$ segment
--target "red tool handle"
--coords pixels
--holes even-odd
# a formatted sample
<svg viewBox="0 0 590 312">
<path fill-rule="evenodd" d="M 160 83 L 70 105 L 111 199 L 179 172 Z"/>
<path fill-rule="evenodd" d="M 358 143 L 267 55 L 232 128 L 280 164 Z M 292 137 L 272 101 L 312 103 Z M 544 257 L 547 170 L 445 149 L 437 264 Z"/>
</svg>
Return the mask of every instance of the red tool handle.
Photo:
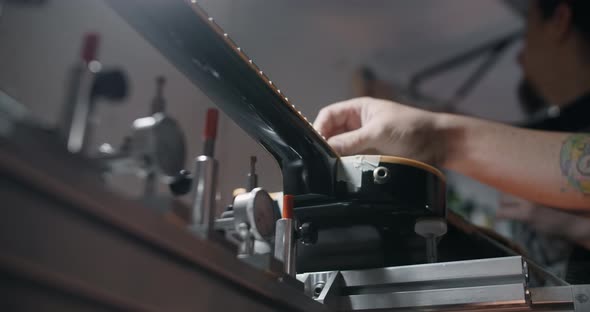
<svg viewBox="0 0 590 312">
<path fill-rule="evenodd" d="M 205 128 L 203 134 L 204 144 L 203 155 L 213 157 L 215 148 L 215 144 L 217 133 L 219 113 L 217 109 L 208 109 L 206 115 Z"/>
<path fill-rule="evenodd" d="M 216 139 L 218 124 L 218 117 L 219 113 L 217 109 L 208 109 L 207 112 L 206 116 L 206 120 L 204 132 L 204 139 L 207 140 L 214 140 Z"/>
<path fill-rule="evenodd" d="M 294 217 L 294 196 L 292 195 L 284 195 L 283 197 L 282 218 L 287 219 L 293 219 Z"/>
<path fill-rule="evenodd" d="M 88 63 L 92 61 L 97 59 L 98 49 L 100 41 L 100 37 L 98 33 L 88 33 L 84 36 L 83 43 L 81 53 L 81 58 L 84 62 Z"/>
</svg>

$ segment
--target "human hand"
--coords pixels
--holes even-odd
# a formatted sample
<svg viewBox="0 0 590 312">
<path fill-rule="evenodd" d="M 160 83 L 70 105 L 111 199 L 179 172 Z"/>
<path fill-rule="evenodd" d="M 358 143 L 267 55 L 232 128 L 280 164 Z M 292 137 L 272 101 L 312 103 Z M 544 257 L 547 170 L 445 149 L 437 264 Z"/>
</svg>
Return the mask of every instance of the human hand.
<svg viewBox="0 0 590 312">
<path fill-rule="evenodd" d="M 436 130 L 436 113 L 421 110 L 388 101 L 366 97 L 362 97 L 330 105 L 320 111 L 315 121 L 314 126 L 328 141 L 333 148 L 342 155 L 367 154 L 379 154 L 406 157 L 436 165 L 441 163 L 445 154 L 445 142 Z"/>
</svg>

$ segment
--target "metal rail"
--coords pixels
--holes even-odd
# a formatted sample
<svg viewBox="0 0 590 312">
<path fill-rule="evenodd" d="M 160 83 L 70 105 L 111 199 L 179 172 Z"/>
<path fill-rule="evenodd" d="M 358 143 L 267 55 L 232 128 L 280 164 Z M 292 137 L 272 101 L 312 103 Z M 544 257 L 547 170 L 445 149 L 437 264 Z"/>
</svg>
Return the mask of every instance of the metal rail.
<svg viewBox="0 0 590 312">
<path fill-rule="evenodd" d="M 338 311 L 370 311 L 374 310 L 395 311 L 459 311 L 590 311 L 590 286 L 564 286 L 540 288 L 528 288 L 528 266 L 522 257 L 511 257 L 394 267 L 366 270 L 307 273 L 298 275 L 298 279 L 304 283 L 307 295 Z"/>
</svg>

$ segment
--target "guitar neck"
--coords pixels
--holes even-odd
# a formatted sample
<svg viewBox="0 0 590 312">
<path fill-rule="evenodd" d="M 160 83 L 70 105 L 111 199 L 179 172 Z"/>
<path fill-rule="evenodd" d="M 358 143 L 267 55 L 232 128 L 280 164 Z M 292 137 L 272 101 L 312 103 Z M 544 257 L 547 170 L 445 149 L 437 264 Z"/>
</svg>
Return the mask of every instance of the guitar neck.
<svg viewBox="0 0 590 312">
<path fill-rule="evenodd" d="M 285 192 L 294 195 L 315 194 L 332 195 L 334 188 L 334 170 L 338 155 L 314 129 L 308 120 L 298 111 L 285 94 L 256 64 L 206 12 L 191 0 L 106 0 L 110 6 L 197 86 L 228 116 L 254 139 L 272 154 L 282 168 Z"/>
</svg>

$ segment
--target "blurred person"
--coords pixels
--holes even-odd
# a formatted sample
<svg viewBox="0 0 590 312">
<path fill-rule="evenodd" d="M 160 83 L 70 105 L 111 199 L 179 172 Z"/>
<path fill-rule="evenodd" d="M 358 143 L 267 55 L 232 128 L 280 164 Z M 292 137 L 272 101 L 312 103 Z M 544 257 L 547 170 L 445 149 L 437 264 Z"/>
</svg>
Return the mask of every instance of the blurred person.
<svg viewBox="0 0 590 312">
<path fill-rule="evenodd" d="M 519 99 L 524 112 L 532 119 L 522 126 L 527 128 L 556 131 L 569 131 L 573 132 L 590 131 L 590 43 L 590 12 L 588 8 L 580 5 L 580 1 L 535 0 L 529 8 L 525 44 L 519 58 L 524 77 L 519 87 Z M 496 216 L 500 218 L 517 221 L 513 227 L 513 238 L 526 249 L 531 258 L 557 275 L 573 283 L 590 282 L 590 269 L 583 270 L 590 260 L 589 242 L 590 235 L 580 229 L 590 228 L 590 219 L 568 214 L 512 196 L 504 195 L 501 199 L 501 204 Z M 567 37 L 558 34 L 568 34 L 567 25 L 577 33 L 576 40 L 565 40 Z"/>
<path fill-rule="evenodd" d="M 590 118 L 586 111 L 590 109 L 590 24 L 590 0 L 531 0 L 524 46 L 520 59 L 526 81 L 521 89 L 551 105 L 528 127 L 552 131 L 528 130 L 462 116 L 424 111 L 387 101 L 370 98 L 359 98 L 334 104 L 321 110 L 314 125 L 337 151 L 344 155 L 369 153 L 394 155 L 413 158 L 467 175 L 504 191 L 544 205 L 564 209 L 560 212 L 545 208 L 531 208 L 512 210 L 513 214 L 506 210 L 500 216 L 526 222 L 541 232 L 561 231 L 555 224 L 539 224 L 537 220 L 544 219 L 564 222 L 562 226 L 580 221 L 580 228 L 586 228 L 586 219 L 571 213 L 590 212 L 590 133 L 572 133 L 587 130 Z M 559 235 L 578 243 L 570 260 L 568 280 L 575 282 L 589 282 L 590 258 L 584 231 L 563 230 Z M 533 105 L 530 110 L 538 110 Z"/>
</svg>

